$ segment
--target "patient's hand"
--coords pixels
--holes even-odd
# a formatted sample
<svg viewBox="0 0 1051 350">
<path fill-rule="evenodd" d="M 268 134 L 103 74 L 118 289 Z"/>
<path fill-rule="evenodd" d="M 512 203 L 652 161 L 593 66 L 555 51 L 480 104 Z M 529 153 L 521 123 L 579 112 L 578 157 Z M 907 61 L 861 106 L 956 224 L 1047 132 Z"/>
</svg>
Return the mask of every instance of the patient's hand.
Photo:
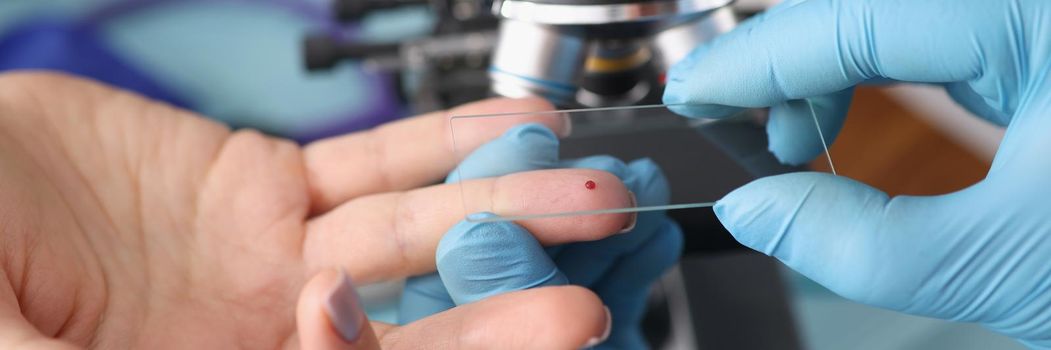
<svg viewBox="0 0 1051 350">
<path fill-rule="evenodd" d="M 124 348 L 192 347 L 197 348 L 417 348 L 422 347 L 577 348 L 605 331 L 606 314 L 598 297 L 580 287 L 552 287 L 512 293 L 459 307 L 401 327 L 366 322 L 349 281 L 360 284 L 433 272 L 435 247 L 443 234 L 463 217 L 457 185 L 436 185 L 455 165 L 445 113 L 422 116 L 302 147 L 252 131 L 233 132 L 204 118 L 83 80 L 40 72 L 0 75 L 0 269 L 0 348 L 77 347 Z M 550 245 L 606 237 L 619 231 L 630 217 L 609 214 L 565 233 L 558 218 L 526 225 L 541 243 Z M 539 100 L 492 100 L 458 108 L 460 114 L 552 108 Z M 472 184 L 496 191 L 520 191 L 536 174 L 517 174 L 515 181 L 483 180 Z M 625 188 L 612 187 L 593 195 L 601 200 L 622 201 L 628 198 Z M 465 146 L 476 147 L 511 127 L 494 125 Z M 506 198 L 502 206 L 541 205 L 539 196 Z M 531 191 L 557 190 L 531 185 Z M 548 125 L 559 133 L 564 125 Z"/>
</svg>

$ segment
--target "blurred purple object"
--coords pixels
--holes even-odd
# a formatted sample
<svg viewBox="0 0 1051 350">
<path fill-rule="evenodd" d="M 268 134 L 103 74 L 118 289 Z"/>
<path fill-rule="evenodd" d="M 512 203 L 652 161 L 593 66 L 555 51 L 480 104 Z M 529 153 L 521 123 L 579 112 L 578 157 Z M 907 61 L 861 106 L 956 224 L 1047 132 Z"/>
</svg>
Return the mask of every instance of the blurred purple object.
<svg viewBox="0 0 1051 350">
<path fill-rule="evenodd" d="M 367 105 L 369 109 L 346 112 L 336 117 L 326 119 L 334 122 L 320 126 L 293 138 L 298 142 L 303 143 L 356 131 L 368 129 L 406 116 L 408 112 L 407 107 L 403 106 L 396 94 L 396 85 L 392 80 L 398 77 L 386 74 L 366 72 L 367 80 L 366 84 L 371 87 L 373 91 L 381 92 L 374 95 Z"/>
<path fill-rule="evenodd" d="M 15 27 L 0 38 L 0 71 L 16 69 L 47 69 L 65 72 L 91 78 L 187 109 L 194 109 L 194 103 L 124 59 L 100 37 L 100 27 L 110 20 L 139 11 L 169 4 L 206 3 L 222 2 L 272 6 L 300 16 L 318 26 L 318 30 L 339 40 L 350 40 L 359 32 L 354 25 L 344 26 L 334 20 L 328 8 L 317 6 L 309 2 L 290 0 L 126 0 L 105 5 L 77 21 L 42 18 L 33 18 Z M 359 109 L 341 112 L 308 126 L 304 131 L 294 133 L 278 130 L 272 131 L 302 143 L 355 131 L 367 129 L 404 116 L 406 112 L 397 94 L 396 75 L 368 72 L 363 72 L 364 83 L 375 95 Z"/>
<path fill-rule="evenodd" d="M 111 85 L 134 91 L 153 99 L 163 101 L 182 108 L 192 109 L 192 103 L 172 90 L 153 79 L 142 70 L 121 58 L 91 29 L 59 20 L 41 19 L 17 25 L 4 36 L 0 38 L 0 71 L 26 69 L 38 69 L 59 71 L 92 78 Z"/>
</svg>

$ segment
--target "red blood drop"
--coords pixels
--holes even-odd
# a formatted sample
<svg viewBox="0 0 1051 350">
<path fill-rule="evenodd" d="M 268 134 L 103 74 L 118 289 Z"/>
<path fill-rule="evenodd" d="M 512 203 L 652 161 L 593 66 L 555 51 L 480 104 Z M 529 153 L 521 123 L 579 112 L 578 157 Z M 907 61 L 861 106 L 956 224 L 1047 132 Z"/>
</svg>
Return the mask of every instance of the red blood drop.
<svg viewBox="0 0 1051 350">
<path fill-rule="evenodd" d="M 585 186 L 588 190 L 592 190 L 596 188 L 596 183 L 593 181 L 589 180 L 585 183 Z"/>
</svg>

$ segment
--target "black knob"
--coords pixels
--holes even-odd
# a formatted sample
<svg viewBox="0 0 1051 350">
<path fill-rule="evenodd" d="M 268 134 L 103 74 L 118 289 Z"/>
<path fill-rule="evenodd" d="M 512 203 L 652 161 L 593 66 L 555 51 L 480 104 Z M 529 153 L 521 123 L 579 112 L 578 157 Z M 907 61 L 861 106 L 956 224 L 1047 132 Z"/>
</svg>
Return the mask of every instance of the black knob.
<svg viewBox="0 0 1051 350">
<path fill-rule="evenodd" d="M 362 60 L 371 58 L 390 57 L 397 59 L 401 45 L 397 43 L 353 43 L 343 42 L 324 34 L 315 34 L 307 37 L 303 42 L 303 55 L 306 68 L 310 71 L 314 71 L 330 69 L 343 60 Z"/>
<path fill-rule="evenodd" d="M 338 20 L 343 21 L 348 21 L 357 20 L 364 16 L 371 8 L 369 5 L 375 1 L 369 0 L 334 0 L 332 3 L 332 10 Z"/>
<path fill-rule="evenodd" d="M 303 55 L 305 65 L 308 71 L 313 71 L 329 69 L 342 59 L 339 50 L 337 42 L 331 38 L 325 35 L 310 35 L 303 42 Z"/>
<path fill-rule="evenodd" d="M 405 5 L 414 5 L 427 4 L 428 0 L 333 0 L 332 5 L 333 12 L 339 21 L 353 21 L 358 20 L 365 16 L 368 12 L 376 10 L 387 9 Z"/>
</svg>

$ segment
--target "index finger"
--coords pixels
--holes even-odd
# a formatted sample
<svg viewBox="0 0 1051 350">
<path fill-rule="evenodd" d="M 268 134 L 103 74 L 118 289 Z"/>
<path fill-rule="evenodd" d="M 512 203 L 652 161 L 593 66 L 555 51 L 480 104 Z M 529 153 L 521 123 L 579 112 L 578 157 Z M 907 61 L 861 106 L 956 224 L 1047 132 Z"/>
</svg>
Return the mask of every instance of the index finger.
<svg viewBox="0 0 1051 350">
<path fill-rule="evenodd" d="M 311 271 L 334 266 L 344 266 L 354 280 L 369 283 L 435 271 L 435 253 L 439 242 L 447 231 L 463 219 L 466 209 L 460 205 L 465 197 L 468 205 L 485 203 L 484 207 L 470 207 L 468 211 L 483 210 L 501 213 L 536 212 L 579 212 L 588 210 L 631 207 L 635 203 L 627 188 L 611 173 L 588 169 L 558 169 L 517 173 L 494 178 L 469 180 L 462 183 L 437 185 L 400 193 L 386 193 L 354 199 L 309 222 L 303 248 L 304 259 Z M 612 213 L 523 220 L 518 222 L 546 246 L 579 241 L 590 241 L 605 238 L 633 225 L 635 215 L 624 213 Z M 590 191 L 581 185 L 589 179 L 602 185 Z"/>
<path fill-rule="evenodd" d="M 527 121 L 522 118 L 497 118 L 491 123 L 473 123 L 465 136 L 457 135 L 458 150 L 454 150 L 448 121 L 451 116 L 513 112 L 535 112 L 552 110 L 553 106 L 544 100 L 536 98 L 522 99 L 499 98 L 472 103 L 446 111 L 436 112 L 383 125 L 371 130 L 319 141 L 306 146 L 304 150 L 304 160 L 312 202 L 312 211 L 316 213 L 326 211 L 352 198 L 379 193 L 405 190 L 439 182 L 451 171 L 459 160 L 456 151 L 469 151 L 497 137 L 515 125 Z M 543 124 L 560 136 L 569 131 L 568 126 L 555 118 L 537 116 L 536 122 Z"/>
</svg>

